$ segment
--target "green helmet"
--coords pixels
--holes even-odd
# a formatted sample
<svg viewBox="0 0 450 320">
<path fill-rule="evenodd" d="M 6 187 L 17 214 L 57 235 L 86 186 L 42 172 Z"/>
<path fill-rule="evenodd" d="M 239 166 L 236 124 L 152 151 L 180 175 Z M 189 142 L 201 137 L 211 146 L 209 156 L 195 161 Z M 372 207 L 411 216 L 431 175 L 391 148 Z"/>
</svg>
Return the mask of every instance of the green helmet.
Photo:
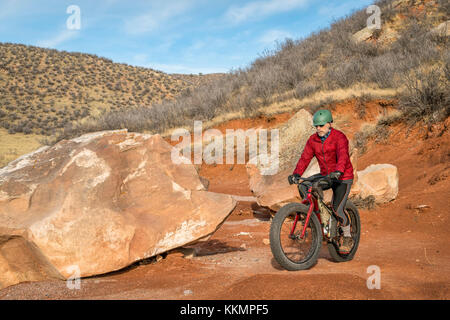
<svg viewBox="0 0 450 320">
<path fill-rule="evenodd" d="M 333 122 L 333 120 L 332 115 L 330 111 L 325 109 L 321 109 L 316 112 L 313 117 L 313 125 L 316 126 L 320 125 L 320 126 L 324 125 L 329 122 Z"/>
</svg>

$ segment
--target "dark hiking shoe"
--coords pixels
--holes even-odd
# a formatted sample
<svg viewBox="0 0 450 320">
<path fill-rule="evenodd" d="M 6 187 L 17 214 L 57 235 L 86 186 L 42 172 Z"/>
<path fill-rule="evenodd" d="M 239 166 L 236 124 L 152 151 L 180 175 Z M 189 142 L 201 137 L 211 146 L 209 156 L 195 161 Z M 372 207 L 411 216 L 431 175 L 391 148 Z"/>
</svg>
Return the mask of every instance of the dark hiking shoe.
<svg viewBox="0 0 450 320">
<path fill-rule="evenodd" d="M 350 253 L 350 252 L 353 247 L 353 241 L 352 237 L 343 237 L 343 241 L 339 248 L 339 253 L 342 254 L 346 254 Z"/>
</svg>

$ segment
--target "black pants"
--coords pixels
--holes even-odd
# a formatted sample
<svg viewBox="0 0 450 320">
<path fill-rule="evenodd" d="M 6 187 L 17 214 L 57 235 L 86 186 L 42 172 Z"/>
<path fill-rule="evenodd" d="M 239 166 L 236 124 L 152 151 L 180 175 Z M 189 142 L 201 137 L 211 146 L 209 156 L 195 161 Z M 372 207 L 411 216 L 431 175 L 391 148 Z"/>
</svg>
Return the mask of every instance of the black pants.
<svg viewBox="0 0 450 320">
<path fill-rule="evenodd" d="M 354 180 L 350 179 L 346 180 L 333 181 L 331 188 L 333 191 L 332 203 L 333 209 L 340 221 L 343 226 L 348 226 L 349 222 L 344 212 L 344 210 L 353 181 Z M 303 199 L 306 199 L 307 189 L 302 183 L 300 186 L 300 192 Z M 330 188 L 323 188 L 324 191 Z"/>
</svg>

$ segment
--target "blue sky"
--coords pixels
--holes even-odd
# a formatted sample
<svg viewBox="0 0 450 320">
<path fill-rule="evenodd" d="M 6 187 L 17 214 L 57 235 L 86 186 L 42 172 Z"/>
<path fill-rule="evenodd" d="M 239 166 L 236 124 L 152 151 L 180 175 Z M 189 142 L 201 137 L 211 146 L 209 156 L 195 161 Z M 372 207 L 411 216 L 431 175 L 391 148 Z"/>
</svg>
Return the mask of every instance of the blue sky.
<svg viewBox="0 0 450 320">
<path fill-rule="evenodd" d="M 156 69 L 169 73 L 200 73 L 225 72 L 238 68 L 247 66 L 265 50 L 270 50 L 276 48 L 276 40 L 281 41 L 288 37 L 294 39 L 301 38 L 330 25 L 333 19 L 342 17 L 357 9 L 364 8 L 373 3 L 373 0 L 252 0 L 210 0 L 136 0 L 132 1 L 108 0 L 91 1 L 79 0 L 0 0 L 0 42 L 11 42 L 70 51 L 89 53 L 108 58 L 114 61 Z M 80 30 L 71 30 L 67 28 L 67 21 L 74 13 L 67 13 L 67 8 L 74 4 L 80 8 Z"/>
</svg>

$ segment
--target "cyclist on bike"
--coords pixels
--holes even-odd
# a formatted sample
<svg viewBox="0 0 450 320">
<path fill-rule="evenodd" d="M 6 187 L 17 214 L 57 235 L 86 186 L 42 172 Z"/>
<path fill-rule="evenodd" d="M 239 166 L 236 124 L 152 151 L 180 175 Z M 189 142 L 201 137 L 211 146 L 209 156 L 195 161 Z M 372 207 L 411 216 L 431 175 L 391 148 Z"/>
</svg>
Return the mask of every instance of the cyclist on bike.
<svg viewBox="0 0 450 320">
<path fill-rule="evenodd" d="M 293 173 L 288 177 L 289 183 L 300 182 L 300 178 L 308 166 L 314 155 L 318 161 L 321 175 L 329 175 L 332 179 L 332 183 L 331 187 L 333 191 L 332 207 L 340 222 L 344 236 L 343 241 L 339 248 L 339 253 L 344 254 L 348 253 L 352 250 L 353 242 L 350 231 L 350 223 L 344 212 L 345 205 L 353 182 L 353 167 L 350 160 L 348 146 L 348 140 L 344 133 L 331 127 L 333 120 L 330 110 L 318 110 L 313 117 L 313 124 L 317 132 L 309 138 Z M 306 187 L 300 184 L 300 190 L 301 196 L 305 199 L 307 192 Z"/>
</svg>

